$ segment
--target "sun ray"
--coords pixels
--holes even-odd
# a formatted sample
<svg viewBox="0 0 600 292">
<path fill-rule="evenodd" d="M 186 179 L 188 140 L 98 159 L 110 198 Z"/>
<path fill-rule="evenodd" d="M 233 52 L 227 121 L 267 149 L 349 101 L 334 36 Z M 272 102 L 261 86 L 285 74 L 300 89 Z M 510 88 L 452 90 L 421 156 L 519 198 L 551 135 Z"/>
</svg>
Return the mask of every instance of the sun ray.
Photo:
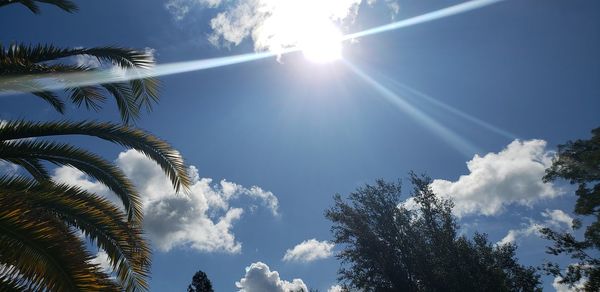
<svg viewBox="0 0 600 292">
<path fill-rule="evenodd" d="M 391 78 L 387 76 L 383 75 L 381 76 L 400 89 L 418 98 L 436 106 L 448 112 L 466 120 L 476 125 L 491 131 L 503 137 L 510 139 L 511 141 L 518 138 L 515 134 L 496 126 L 458 109 L 439 100 L 429 95 Z"/>
<path fill-rule="evenodd" d="M 507 0 L 472 0 L 431 12 L 385 25 L 345 35 L 342 39 L 347 40 L 354 39 L 366 36 L 385 32 L 424 23 L 460 14 L 488 6 L 500 2 Z"/>
<path fill-rule="evenodd" d="M 409 103 L 399 95 L 375 80 L 355 65 L 343 59 L 343 64 L 347 66 L 353 73 L 374 89 L 384 98 L 399 109 L 427 127 L 430 130 L 438 135 L 447 142 L 454 148 L 467 157 L 471 157 L 477 153 L 481 153 L 480 149 L 470 142 L 463 138 L 453 131 L 443 125 L 433 118 Z"/>
</svg>

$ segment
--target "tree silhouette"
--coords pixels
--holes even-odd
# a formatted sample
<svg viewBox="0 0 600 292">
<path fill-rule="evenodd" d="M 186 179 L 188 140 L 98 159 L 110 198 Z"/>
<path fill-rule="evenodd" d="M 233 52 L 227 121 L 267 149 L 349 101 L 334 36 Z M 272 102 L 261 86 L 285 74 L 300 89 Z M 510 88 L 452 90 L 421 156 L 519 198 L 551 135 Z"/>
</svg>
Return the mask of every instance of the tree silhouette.
<svg viewBox="0 0 600 292">
<path fill-rule="evenodd" d="M 188 286 L 187 291 L 190 292 L 214 292 L 211 281 L 209 280 L 207 276 L 203 271 L 199 270 L 194 275 L 192 279 L 192 283 Z"/>
<path fill-rule="evenodd" d="M 341 261 L 342 265 L 339 271 L 339 280 L 351 289 L 363 291 L 540 291 L 539 277 L 533 268 L 520 265 L 515 256 L 516 246 L 511 244 L 499 246 L 491 245 L 484 234 L 476 234 L 472 240 L 464 236 L 457 236 L 458 226 L 452 212 L 453 202 L 437 197 L 429 186 L 431 179 L 410 174 L 414 189 L 410 203 L 404 203 L 400 200 L 401 188 L 399 183 L 390 183 L 379 179 L 374 186 L 368 184 L 351 193 L 346 202 L 339 193 L 334 196 L 335 205 L 324 214 L 333 224 L 332 231 L 335 243 L 343 249 L 336 255 Z"/>
</svg>

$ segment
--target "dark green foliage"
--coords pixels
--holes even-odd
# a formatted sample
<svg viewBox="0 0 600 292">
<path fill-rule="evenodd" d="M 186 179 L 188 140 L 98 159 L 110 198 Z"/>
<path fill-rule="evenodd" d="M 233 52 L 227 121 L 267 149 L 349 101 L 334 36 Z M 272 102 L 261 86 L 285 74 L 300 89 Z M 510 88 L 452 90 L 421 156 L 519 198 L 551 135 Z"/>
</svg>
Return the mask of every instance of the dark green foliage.
<svg viewBox="0 0 600 292">
<path fill-rule="evenodd" d="M 192 279 L 192 283 L 188 286 L 187 291 L 190 292 L 214 292 L 211 281 L 209 280 L 207 276 L 204 272 L 199 270 L 199 271 L 195 273 Z"/>
<path fill-rule="evenodd" d="M 572 233 L 560 232 L 547 228 L 540 230 L 547 239 L 553 241 L 553 246 L 548 248 L 548 253 L 555 255 L 566 254 L 577 262 L 570 266 L 563 272 L 558 265 L 549 262 L 544 269 L 550 274 L 563 277 L 562 283 L 571 285 L 579 281 L 583 278 L 587 279 L 585 285 L 585 291 L 600 291 L 600 259 L 598 255 L 600 248 L 600 127 L 592 131 L 592 138 L 588 140 L 582 140 L 570 141 L 558 147 L 557 155 L 551 167 L 547 170 L 544 178 L 546 182 L 562 179 L 568 180 L 571 184 L 577 184 L 578 188 L 576 192 L 577 197 L 574 212 L 579 215 L 592 217 L 593 222 L 586 227 L 583 240 L 578 240 Z M 578 229 L 582 227 L 581 221 L 577 219 L 573 223 L 573 228 Z"/>
<path fill-rule="evenodd" d="M 400 204 L 401 187 L 399 183 L 391 183 L 379 180 L 373 185 L 365 185 L 349 195 L 347 202 L 338 194 L 334 197 L 335 205 L 325 213 L 326 217 L 333 222 L 332 230 L 335 244 L 344 247 L 337 257 L 343 262 L 339 273 L 339 280 L 353 288 L 366 291 L 540 291 L 539 277 L 533 268 L 520 265 L 515 256 L 516 245 L 493 246 L 484 234 L 476 234 L 472 240 L 457 234 L 458 228 L 455 217 L 451 213 L 453 205 L 451 201 L 437 197 L 429 187 L 430 179 L 411 174 L 411 180 L 414 186 L 413 197 L 416 207 L 410 209 Z"/>
</svg>

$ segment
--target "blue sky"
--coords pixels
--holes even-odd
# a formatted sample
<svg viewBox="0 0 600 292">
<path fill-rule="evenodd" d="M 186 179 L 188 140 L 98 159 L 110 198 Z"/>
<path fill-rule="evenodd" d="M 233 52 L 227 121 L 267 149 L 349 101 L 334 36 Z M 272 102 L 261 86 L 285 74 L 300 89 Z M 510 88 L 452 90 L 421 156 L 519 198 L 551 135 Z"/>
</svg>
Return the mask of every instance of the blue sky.
<svg viewBox="0 0 600 292">
<path fill-rule="evenodd" d="M 237 291 L 236 282 L 246 276 L 245 268 L 253 265 L 244 284 L 258 279 L 266 266 L 279 273 L 283 285 L 297 285 L 299 279 L 309 287 L 325 291 L 336 283 L 337 261 L 331 255 L 337 249 L 324 242 L 331 239 L 329 222 L 322 215 L 336 193 L 345 194 L 378 178 L 406 178 L 408 171 L 425 172 L 436 180 L 434 189 L 457 200 L 457 211 L 466 234 L 477 230 L 488 233 L 492 241 L 515 240 L 519 245 L 518 256 L 525 264 L 540 265 L 547 257 L 542 250 L 545 243 L 530 228 L 541 225 L 563 228 L 575 201 L 568 184 L 543 185 L 539 180 L 557 144 L 589 136 L 589 131 L 600 124 L 600 3 L 596 1 L 550 1 L 508 0 L 462 14 L 365 37 L 343 44 L 343 60 L 322 64 L 310 62 L 299 52 L 245 63 L 162 77 L 161 101 L 152 113 L 143 116 L 137 125 L 171 142 L 199 173 L 192 200 L 170 194 L 161 177 L 136 153 L 94 141 L 74 139 L 122 165 L 147 195 L 147 225 L 154 247 L 151 289 L 157 291 L 183 290 L 199 268 L 207 273 L 217 291 Z M 158 64 L 221 57 L 275 48 L 273 43 L 262 44 L 257 25 L 270 21 L 261 17 L 248 24 L 235 17 L 238 5 L 273 2 L 241 0 L 225 2 L 214 0 L 108 1 L 79 1 L 80 11 L 72 16 L 47 6 L 38 17 L 18 6 L 0 9 L 1 42 L 50 43 L 66 47 L 114 45 L 152 49 Z M 462 3 L 446 0 L 364 1 L 332 1 L 332 3 L 361 3 L 357 11 L 329 15 L 344 33 L 352 33 Z M 117 112 L 111 104 L 97 114 L 71 108 L 65 117 L 53 112 L 44 102 L 30 95 L 0 96 L 0 119 L 22 118 L 39 120 L 72 119 L 118 120 Z M 309 239 L 315 259 L 309 262 L 294 261 L 293 251 L 284 262 L 286 251 Z M 85 185 L 99 192 L 106 191 L 94 183 L 65 169 L 56 169 L 55 178 Z M 300 12 L 294 16 L 308 25 L 316 16 Z M 326 1 L 306 1 L 317 12 Z M 504 131 L 504 135 L 481 125 L 481 121 Z M 544 287 L 552 291 L 552 278 L 544 277 Z M 210 27 L 216 18 L 227 25 Z M 299 246 L 294 253 L 306 256 Z"/>
</svg>

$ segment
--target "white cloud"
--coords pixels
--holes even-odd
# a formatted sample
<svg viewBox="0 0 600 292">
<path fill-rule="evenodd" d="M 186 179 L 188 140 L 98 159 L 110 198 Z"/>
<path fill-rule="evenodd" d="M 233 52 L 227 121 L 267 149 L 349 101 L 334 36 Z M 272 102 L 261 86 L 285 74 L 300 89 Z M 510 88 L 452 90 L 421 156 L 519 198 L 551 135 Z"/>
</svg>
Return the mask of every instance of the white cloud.
<svg viewBox="0 0 600 292">
<path fill-rule="evenodd" d="M 175 193 L 169 181 L 158 166 L 139 152 L 130 150 L 119 154 L 116 163 L 135 184 L 142 195 L 145 216 L 144 221 L 144 228 L 152 242 L 154 247 L 162 251 L 168 251 L 176 247 L 189 247 L 200 251 L 211 252 L 217 251 L 231 253 L 237 253 L 241 251 L 241 243 L 237 241 L 232 231 L 233 224 L 239 220 L 244 212 L 243 208 L 230 206 L 234 200 L 243 196 L 259 201 L 276 216 L 278 208 L 278 201 L 276 196 L 255 186 L 249 188 L 224 180 L 214 185 L 211 178 L 199 178 L 197 168 L 190 166 L 190 174 L 193 180 L 189 195 Z M 86 189 L 109 197 L 114 200 L 115 196 L 110 195 L 108 189 L 98 182 L 92 181 L 82 173 L 75 169 L 67 167 L 58 167 L 54 173 L 53 180 L 80 186 Z"/>
<path fill-rule="evenodd" d="M 219 6 L 223 0 L 167 0 L 165 6 L 165 7 L 173 16 L 177 21 L 184 19 L 193 7 L 197 5 L 199 6 L 203 6 L 211 8 Z"/>
<path fill-rule="evenodd" d="M 308 291 L 308 289 L 304 282 L 300 279 L 294 279 L 290 282 L 281 279 L 277 271 L 271 271 L 267 264 L 260 262 L 256 262 L 247 267 L 246 270 L 245 276 L 235 283 L 240 292 L 285 292 Z"/>
<path fill-rule="evenodd" d="M 194 7 L 221 8 L 220 12 L 209 21 L 213 33 L 209 36 L 209 41 L 215 45 L 239 45 L 243 40 L 251 38 L 257 51 L 267 50 L 274 52 L 280 52 L 286 48 L 300 46 L 325 27 L 336 26 L 342 26 L 353 22 L 358 14 L 361 5 L 364 1 L 371 6 L 376 0 L 240 0 L 227 2 L 219 0 L 171 0 L 165 5 L 175 18 L 179 20 L 184 19 Z M 382 2 L 392 11 L 392 15 L 398 14 L 399 6 L 397 0 L 386 0 Z"/>
<path fill-rule="evenodd" d="M 332 286 L 326 291 L 331 292 L 342 292 L 344 291 L 342 287 L 339 285 L 334 285 Z"/>
<path fill-rule="evenodd" d="M 561 228 L 568 231 L 573 229 L 571 229 L 573 218 L 562 210 L 549 210 L 547 209 L 541 213 L 542 217 L 547 218 L 542 222 L 537 222 L 530 219 L 528 224 L 526 224 L 523 228 L 519 229 L 513 229 L 509 230 L 507 234 L 498 244 L 514 243 L 518 238 L 525 237 L 533 235 L 541 235 L 539 231 L 542 228 L 548 227 Z"/>
<path fill-rule="evenodd" d="M 584 286 L 586 281 L 587 283 L 587 279 L 584 277 L 574 284 L 573 287 L 570 287 L 566 284 L 564 284 L 558 283 L 563 279 L 559 276 L 553 280 L 552 286 L 556 291 L 557 292 L 576 292 L 585 291 Z"/>
<path fill-rule="evenodd" d="M 105 251 L 101 250 L 96 254 L 96 256 L 90 260 L 90 263 L 93 264 L 99 265 L 101 270 L 106 273 L 112 273 L 112 266 L 109 259 L 108 255 Z"/>
<path fill-rule="evenodd" d="M 552 153 L 545 150 L 546 142 L 542 140 L 535 140 L 523 141 L 515 140 L 499 153 L 489 153 L 482 157 L 478 155 L 466 163 L 470 174 L 462 176 L 455 182 L 439 179 L 434 180 L 431 185 L 435 193 L 452 199 L 456 205 L 454 211 L 457 216 L 472 214 L 495 215 L 501 213 L 507 205 L 514 204 L 529 206 L 540 200 L 554 198 L 562 193 L 550 183 L 545 183 L 541 180 L 545 173 L 545 169 L 551 165 L 552 159 Z"/>
<path fill-rule="evenodd" d="M 534 234 L 539 236 L 540 234 L 539 230 L 545 226 L 539 224 L 532 221 L 530 221 L 524 228 L 520 229 L 512 229 L 508 231 L 507 235 L 497 243 L 501 245 L 516 242 L 517 239 L 522 237 L 526 237 Z"/>
<path fill-rule="evenodd" d="M 335 244 L 324 241 L 318 241 L 315 239 L 309 239 L 311 240 L 306 240 L 301 243 L 297 245 L 292 249 L 288 249 L 283 257 L 283 261 L 300 262 L 310 262 L 321 259 L 324 259 L 332 256 L 332 250 Z"/>
<path fill-rule="evenodd" d="M 556 209 L 554 210 L 545 210 L 542 214 L 543 217 L 547 218 L 546 222 L 550 225 L 557 227 L 565 226 L 567 227 L 571 227 L 572 225 L 573 219 L 570 215 L 565 212 L 561 210 Z"/>
</svg>

